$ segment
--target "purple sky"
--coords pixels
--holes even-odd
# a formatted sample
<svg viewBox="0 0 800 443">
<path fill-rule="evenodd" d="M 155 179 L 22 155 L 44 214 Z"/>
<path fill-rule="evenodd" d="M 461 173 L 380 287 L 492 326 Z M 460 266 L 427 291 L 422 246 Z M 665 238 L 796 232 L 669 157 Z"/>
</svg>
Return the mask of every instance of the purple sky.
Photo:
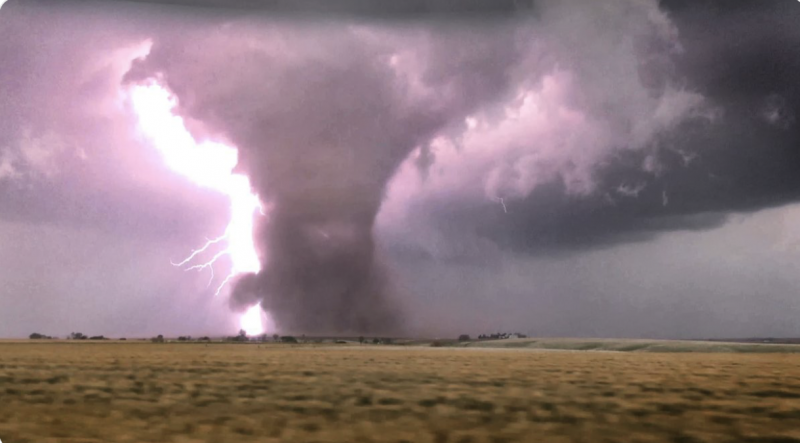
<svg viewBox="0 0 800 443">
<path fill-rule="evenodd" d="M 238 296 L 272 306 L 293 334 L 315 325 L 330 329 L 358 328 L 364 317 L 386 315 L 412 335 L 447 335 L 515 330 L 537 335 L 659 337 L 798 336 L 800 229 L 799 133 L 794 119 L 800 103 L 797 8 L 770 1 L 721 8 L 705 3 L 616 0 L 602 3 L 543 1 L 478 20 L 425 2 L 436 14 L 413 11 L 388 18 L 353 1 L 349 13 L 333 17 L 124 2 L 10 0 L 0 15 L 0 337 L 21 337 L 33 332 L 64 336 L 73 331 L 111 336 L 231 334 L 238 330 L 238 315 L 225 294 L 216 298 L 207 273 L 185 272 L 171 265 L 226 228 L 229 203 L 223 195 L 199 187 L 169 169 L 152 143 L 137 128 L 137 116 L 123 98 L 124 88 L 154 78 L 178 97 L 178 111 L 196 138 L 224 141 L 240 148 L 241 165 L 258 193 L 277 208 L 271 223 L 259 228 L 255 244 L 270 260 L 265 272 Z"/>
</svg>

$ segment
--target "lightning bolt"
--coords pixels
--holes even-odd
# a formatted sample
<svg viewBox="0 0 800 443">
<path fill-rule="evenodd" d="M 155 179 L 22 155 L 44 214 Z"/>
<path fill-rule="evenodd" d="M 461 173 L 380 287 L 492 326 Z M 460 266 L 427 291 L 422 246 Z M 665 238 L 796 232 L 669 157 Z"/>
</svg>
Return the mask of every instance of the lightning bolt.
<svg viewBox="0 0 800 443">
<path fill-rule="evenodd" d="M 493 200 L 500 203 L 503 209 L 504 213 L 508 214 L 507 207 L 505 201 L 506 200 L 502 197 L 493 197 Z"/>
<path fill-rule="evenodd" d="M 173 266 L 184 268 L 185 271 L 191 271 L 195 270 L 199 272 L 209 268 L 211 275 L 206 287 L 210 287 L 215 277 L 214 264 L 221 258 L 225 256 L 231 256 L 232 252 L 230 247 L 221 250 L 217 252 L 207 261 L 191 265 L 190 263 L 199 255 L 208 250 L 211 246 L 228 239 L 229 235 L 227 233 L 214 239 L 207 239 L 207 242 L 200 248 L 192 251 L 190 255 L 182 261 L 177 263 L 171 262 Z M 216 289 L 215 296 L 218 296 L 223 289 L 237 273 L 236 269 L 232 269 L 222 282 Z"/>
<path fill-rule="evenodd" d="M 197 142 L 187 130 L 182 118 L 172 112 L 177 102 L 170 92 L 155 82 L 133 87 L 129 96 L 139 119 L 139 127 L 163 156 L 168 167 L 201 187 L 213 189 L 227 196 L 230 201 L 230 220 L 224 234 L 214 239 L 206 239 L 206 243 L 180 262 L 170 263 L 187 271 L 202 271 L 209 269 L 211 273 L 208 286 L 215 280 L 215 265 L 220 258 L 227 256 L 231 261 L 231 271 L 216 290 L 217 296 L 232 278 L 243 272 L 258 272 L 260 265 L 252 240 L 253 218 L 256 213 L 267 214 L 267 209 L 252 191 L 247 177 L 232 172 L 238 161 L 238 150 L 234 147 L 211 141 Z M 211 259 L 203 261 L 199 259 L 215 250 Z"/>
<path fill-rule="evenodd" d="M 254 217 L 259 213 L 263 216 L 268 216 L 270 207 L 262 203 L 257 195 L 253 193 L 249 180 L 246 176 L 233 172 L 239 160 L 237 148 L 210 140 L 198 141 L 189 133 L 182 117 L 172 112 L 178 102 L 171 92 L 154 80 L 134 86 L 127 91 L 128 97 L 138 118 L 139 129 L 150 141 L 151 145 L 161 153 L 167 167 L 201 187 L 215 190 L 227 196 L 230 202 L 230 219 L 223 235 L 213 239 L 206 238 L 206 243 L 179 262 L 170 263 L 187 271 L 211 271 L 207 287 L 211 287 L 215 279 L 215 266 L 220 259 L 227 256 L 230 260 L 230 271 L 215 290 L 216 297 L 239 274 L 260 272 L 261 264 L 253 239 Z M 262 330 L 260 306 L 256 305 L 249 310 L 256 313 L 243 315 L 240 320 L 248 332 L 257 333 Z"/>
<path fill-rule="evenodd" d="M 224 235 L 212 240 L 207 239 L 207 242 L 202 248 L 192 251 L 191 255 L 182 261 L 178 263 L 170 262 L 174 266 L 181 267 L 188 263 L 198 255 L 202 253 L 208 249 L 212 245 L 218 243 L 223 240 L 227 238 L 227 234 Z"/>
</svg>

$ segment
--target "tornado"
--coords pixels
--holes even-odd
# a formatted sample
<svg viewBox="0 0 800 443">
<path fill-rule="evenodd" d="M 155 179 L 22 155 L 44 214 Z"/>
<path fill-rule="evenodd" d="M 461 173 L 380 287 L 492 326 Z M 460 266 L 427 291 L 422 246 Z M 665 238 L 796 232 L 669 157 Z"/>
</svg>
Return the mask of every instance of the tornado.
<svg viewBox="0 0 800 443">
<path fill-rule="evenodd" d="M 332 19 L 200 15 L 180 29 L 166 30 L 153 38 L 149 53 L 133 63 L 125 81 L 157 80 L 177 97 L 177 110 L 196 137 L 221 141 L 238 149 L 237 172 L 245 175 L 265 208 L 253 235 L 261 266 L 258 273 L 238 275 L 231 290 L 231 306 L 239 312 L 257 304 L 271 314 L 279 331 L 305 334 L 402 333 L 402 301 L 375 236 L 376 223 L 388 191 L 387 185 L 409 163 L 417 170 L 395 182 L 417 191 L 422 206 L 426 191 L 447 182 L 447 193 L 470 193 L 487 202 L 518 203 L 542 183 L 562 179 L 572 193 L 589 196 L 597 186 L 593 170 L 620 149 L 644 150 L 653 138 L 689 116 L 702 100 L 695 95 L 672 88 L 663 74 L 676 47 L 674 30 L 655 2 L 616 1 L 611 9 L 542 1 L 533 11 L 523 10 L 482 21 L 460 15 L 432 18 L 370 20 L 345 15 Z M 416 205 L 411 197 L 399 213 L 410 238 L 424 217 L 413 217 Z M 645 42 L 637 51 L 616 43 L 631 35 Z M 436 203 L 435 210 L 446 212 L 464 197 Z M 586 39 L 574 39 L 575 20 L 582 24 Z M 597 17 L 619 21 L 626 26 L 603 26 Z M 583 42 L 591 41 L 604 51 L 587 51 Z M 619 77 L 636 86 L 623 89 Z"/>
</svg>

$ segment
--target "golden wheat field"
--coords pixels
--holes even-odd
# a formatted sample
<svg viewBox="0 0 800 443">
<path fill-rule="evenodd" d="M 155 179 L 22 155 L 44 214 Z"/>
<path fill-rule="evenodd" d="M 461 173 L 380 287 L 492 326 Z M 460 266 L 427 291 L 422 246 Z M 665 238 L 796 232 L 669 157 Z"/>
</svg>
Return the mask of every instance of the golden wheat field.
<svg viewBox="0 0 800 443">
<path fill-rule="evenodd" d="M 566 352 L 486 349 L 233 344 L 63 343 L 0 343 L 0 439 L 3 443 L 48 442 L 412 442 L 434 443 L 565 442 L 744 442 L 777 443 L 800 442 L 800 354 L 660 354 L 605 352 Z"/>
</svg>

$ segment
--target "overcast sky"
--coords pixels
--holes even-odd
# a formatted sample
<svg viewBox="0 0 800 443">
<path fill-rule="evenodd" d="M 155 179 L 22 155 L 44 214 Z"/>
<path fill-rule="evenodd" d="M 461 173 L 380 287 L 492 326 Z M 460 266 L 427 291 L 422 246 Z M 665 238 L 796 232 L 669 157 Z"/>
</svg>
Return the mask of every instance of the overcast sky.
<svg viewBox="0 0 800 443">
<path fill-rule="evenodd" d="M 451 2 L 413 1 L 400 6 L 375 2 L 122 2 L 9 0 L 0 12 L 0 337 L 19 337 L 34 332 L 63 336 L 74 331 L 112 336 L 231 334 L 238 330 L 241 310 L 259 301 L 285 332 L 388 332 L 422 337 L 518 330 L 532 335 L 672 338 L 800 336 L 800 134 L 796 115 L 800 107 L 800 3 L 789 1 L 467 1 L 456 8 Z M 230 216 L 227 198 L 174 172 L 142 130 L 124 92 L 153 80 L 176 96 L 176 110 L 196 139 L 223 142 L 239 149 L 240 167 L 271 212 L 260 219 L 253 237 L 264 267 L 259 274 L 244 276 L 216 297 L 207 272 L 188 272 L 171 265 L 226 229 Z M 216 268 L 223 275 L 231 264 L 223 257 Z"/>
</svg>

